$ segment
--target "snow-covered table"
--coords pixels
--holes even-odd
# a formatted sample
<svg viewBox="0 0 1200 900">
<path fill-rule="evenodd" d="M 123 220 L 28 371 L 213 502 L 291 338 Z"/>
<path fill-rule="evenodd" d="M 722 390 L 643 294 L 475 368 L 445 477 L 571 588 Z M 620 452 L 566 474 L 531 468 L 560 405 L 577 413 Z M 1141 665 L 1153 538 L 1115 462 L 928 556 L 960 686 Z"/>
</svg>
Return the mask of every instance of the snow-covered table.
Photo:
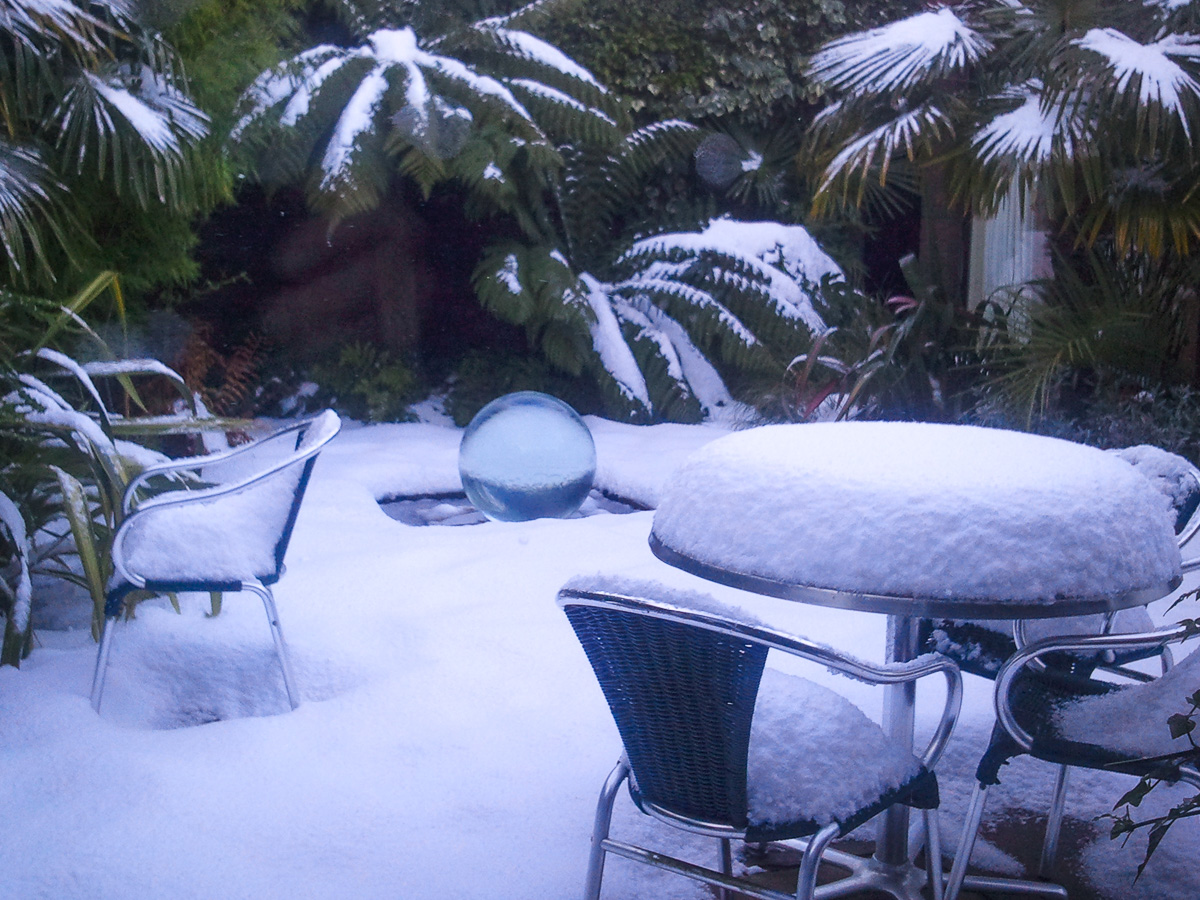
<svg viewBox="0 0 1200 900">
<path fill-rule="evenodd" d="M 1171 592 L 1180 582 L 1180 558 L 1168 499 L 1123 459 L 1096 449 L 1051 438 L 976 427 L 909 423 L 866 422 L 768 426 L 731 434 L 702 447 L 675 472 L 664 489 L 650 537 L 651 550 L 665 562 L 712 581 L 758 593 L 809 603 L 888 614 L 888 660 L 905 661 L 917 653 L 916 622 L 922 616 L 1010 619 L 1072 616 L 1140 606 Z M 909 863 L 907 809 L 898 805 L 886 813 L 870 873 L 871 886 L 899 898 L 916 898 L 924 876 Z M 890 690 L 884 726 L 901 740 L 912 742 L 914 695 L 911 685 Z"/>
</svg>

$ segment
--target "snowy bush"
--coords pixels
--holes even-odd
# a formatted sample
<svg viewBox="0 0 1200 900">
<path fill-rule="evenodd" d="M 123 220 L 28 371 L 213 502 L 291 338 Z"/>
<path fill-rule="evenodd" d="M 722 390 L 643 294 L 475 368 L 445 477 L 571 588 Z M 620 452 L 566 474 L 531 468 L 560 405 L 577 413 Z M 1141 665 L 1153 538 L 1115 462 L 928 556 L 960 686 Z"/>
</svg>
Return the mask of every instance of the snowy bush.
<svg viewBox="0 0 1200 900">
<path fill-rule="evenodd" d="M 560 251 L 512 246 L 496 248 L 476 271 L 476 287 L 484 303 L 502 317 L 526 326 L 552 361 L 592 372 L 621 416 L 638 422 L 658 418 L 689 421 L 735 413 L 737 406 L 713 359 L 744 369 L 770 370 L 777 365 L 777 349 L 806 344 L 827 329 L 818 309 L 822 282 L 841 279 L 841 271 L 802 227 L 769 222 L 740 222 L 724 218 L 713 220 L 702 231 L 661 234 L 638 241 L 610 266 L 615 275 L 607 281 L 574 269 Z"/>
</svg>

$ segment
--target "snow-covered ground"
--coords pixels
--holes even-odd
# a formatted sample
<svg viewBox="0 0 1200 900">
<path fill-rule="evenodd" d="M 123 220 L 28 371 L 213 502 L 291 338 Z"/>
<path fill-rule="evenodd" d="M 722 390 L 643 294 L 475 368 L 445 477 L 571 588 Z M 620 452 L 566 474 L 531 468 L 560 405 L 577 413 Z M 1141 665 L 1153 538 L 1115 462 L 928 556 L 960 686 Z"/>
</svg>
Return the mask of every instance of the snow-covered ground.
<svg viewBox="0 0 1200 900">
<path fill-rule="evenodd" d="M 558 588 L 575 574 L 600 572 L 655 579 L 742 606 L 757 617 L 875 660 L 884 647 L 884 617 L 750 596 L 697 579 L 657 561 L 646 547 L 652 512 L 455 527 L 411 527 L 385 516 L 377 498 L 457 490 L 457 430 L 434 423 L 346 428 L 320 458 L 276 594 L 305 703 L 288 712 L 264 615 L 252 597 L 229 596 L 219 617 L 206 617 L 207 597 L 185 596 L 181 615 L 159 601 L 146 602 L 116 635 L 102 716 L 93 712 L 87 700 L 95 647 L 85 629 L 39 631 L 40 646 L 20 670 L 0 668 L 0 898 L 355 898 L 563 900 L 580 892 L 596 793 L 621 749 L 614 727 L 586 660 L 554 598 Z M 1177 824 L 1136 886 L 1130 883 L 1144 846 L 1140 836 L 1122 850 L 1092 818 L 1108 810 L 1130 782 L 1121 776 L 1079 771 L 1073 778 L 1063 854 L 1103 898 L 1193 899 L 1200 891 L 1195 820 Z M 661 426 L 638 428 L 589 419 L 597 441 L 600 486 L 652 507 L 666 475 L 691 451 L 724 432 L 718 427 Z M 952 849 L 965 810 L 974 764 L 991 728 L 990 683 L 967 676 L 964 712 L 940 769 L 945 844 Z M 976 860 L 998 871 L 1017 871 L 1018 863 L 987 838 L 1044 813 L 1054 772 L 1046 765 L 1022 759 L 1007 768 L 993 796 Z M 614 859 L 606 876 L 606 897 L 709 897 L 691 883 Z M 714 860 L 711 846 L 641 817 L 624 798 L 613 831 Z M 820 671 L 807 673 L 879 716 L 879 697 L 864 686 Z M 925 727 L 938 699 L 932 690 L 917 719 Z M 1156 810 L 1181 793 L 1164 791 L 1147 802 Z M 1162 619 L 1165 600 L 1151 608 Z"/>
</svg>

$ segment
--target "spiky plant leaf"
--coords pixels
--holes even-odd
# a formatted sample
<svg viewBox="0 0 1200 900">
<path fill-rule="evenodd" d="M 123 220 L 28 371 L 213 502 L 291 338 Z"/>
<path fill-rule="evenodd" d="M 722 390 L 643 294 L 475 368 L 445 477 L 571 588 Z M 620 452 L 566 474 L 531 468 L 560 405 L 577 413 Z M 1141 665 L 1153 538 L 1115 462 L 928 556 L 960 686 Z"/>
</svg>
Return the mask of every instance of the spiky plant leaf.
<svg viewBox="0 0 1200 900">
<path fill-rule="evenodd" d="M 105 569 L 93 532 L 95 525 L 90 504 L 85 490 L 80 481 L 59 467 L 51 467 L 59 483 L 63 499 L 63 511 L 69 523 L 88 589 L 93 602 L 92 633 L 97 640 L 104 621 L 104 609 L 107 580 Z"/>
<path fill-rule="evenodd" d="M 15 583 L 10 585 L 6 580 L 0 578 L 0 609 L 5 615 L 5 627 L 3 641 L 0 651 L 0 665 L 10 665 L 19 667 L 30 626 L 32 591 L 29 562 L 30 551 L 25 520 L 19 508 L 8 495 L 0 490 L 0 547 L 8 551 L 8 568 L 15 566 Z"/>
</svg>

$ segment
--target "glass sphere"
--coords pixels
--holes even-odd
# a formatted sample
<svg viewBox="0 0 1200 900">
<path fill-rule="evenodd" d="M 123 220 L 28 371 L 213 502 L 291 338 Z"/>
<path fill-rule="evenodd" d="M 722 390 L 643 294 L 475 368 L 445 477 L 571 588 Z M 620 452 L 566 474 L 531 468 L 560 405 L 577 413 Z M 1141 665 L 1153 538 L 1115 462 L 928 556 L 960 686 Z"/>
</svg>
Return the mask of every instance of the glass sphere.
<svg viewBox="0 0 1200 900">
<path fill-rule="evenodd" d="M 529 390 L 501 396 L 480 410 L 465 430 L 459 449 L 459 471 L 468 500 L 490 518 L 502 521 L 523 521 L 546 517 L 567 517 L 576 511 L 591 491 L 596 467 L 595 445 L 587 425 L 569 405 L 549 395 Z"/>
</svg>

